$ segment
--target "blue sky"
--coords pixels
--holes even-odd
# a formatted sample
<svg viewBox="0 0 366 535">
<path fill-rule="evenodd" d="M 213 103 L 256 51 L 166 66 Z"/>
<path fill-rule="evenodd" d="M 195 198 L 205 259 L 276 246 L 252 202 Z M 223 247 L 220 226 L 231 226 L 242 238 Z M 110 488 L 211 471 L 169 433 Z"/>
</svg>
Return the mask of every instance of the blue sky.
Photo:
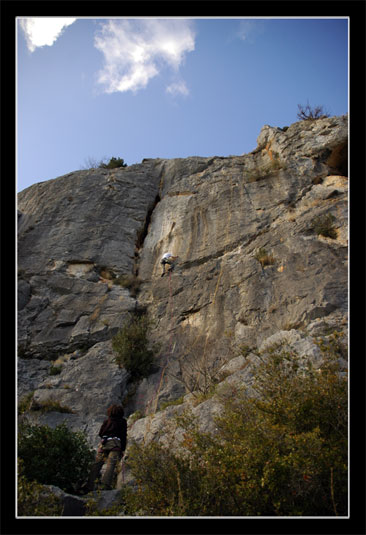
<svg viewBox="0 0 366 535">
<path fill-rule="evenodd" d="M 123 158 L 128 165 L 139 163 L 145 158 L 172 158 L 194 156 L 226 156 L 247 153 L 256 148 L 256 140 L 263 125 L 288 126 L 297 120 L 298 104 L 322 105 L 331 116 L 348 113 L 348 18 L 309 19 L 241 18 L 176 19 L 168 18 L 97 18 L 65 19 L 40 17 L 17 19 L 17 190 L 21 191 L 32 184 L 57 177 L 88 166 L 89 160 L 98 161 L 114 156 Z"/>
</svg>

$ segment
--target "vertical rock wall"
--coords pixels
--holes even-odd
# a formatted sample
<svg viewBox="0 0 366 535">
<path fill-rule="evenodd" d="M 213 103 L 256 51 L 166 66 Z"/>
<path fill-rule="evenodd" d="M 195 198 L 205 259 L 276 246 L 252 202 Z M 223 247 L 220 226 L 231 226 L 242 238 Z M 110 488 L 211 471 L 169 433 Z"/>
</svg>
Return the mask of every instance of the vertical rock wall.
<svg viewBox="0 0 366 535">
<path fill-rule="evenodd" d="M 141 383 L 126 405 L 128 411 L 154 412 L 163 402 L 174 399 L 188 392 L 184 375 L 195 360 L 214 366 L 237 356 L 242 346 L 257 347 L 278 332 L 292 332 L 304 339 L 328 328 L 347 328 L 348 189 L 347 156 L 348 123 L 345 116 L 296 123 L 285 129 L 264 126 L 259 135 L 257 148 L 251 153 L 240 156 L 162 160 L 145 160 L 140 164 L 121 169 L 80 171 L 30 187 L 19 194 L 18 287 L 18 335 L 22 393 L 33 390 L 35 402 L 53 396 L 76 412 L 67 415 L 70 426 L 85 428 L 92 442 L 109 402 L 126 400 L 127 374 L 115 364 L 110 341 L 122 324 L 126 314 L 138 305 L 145 306 L 154 323 L 150 341 L 160 344 L 157 371 Z M 180 258 L 171 277 L 161 277 L 160 257 L 168 250 Z M 62 372 L 55 377 L 45 377 L 44 360 L 63 360 Z M 119 284 L 119 276 L 139 277 L 141 283 L 138 294 Z M 332 238 L 317 233 L 315 221 L 329 216 L 332 228 Z M 59 421 L 60 414 L 51 413 L 40 420 Z"/>
</svg>

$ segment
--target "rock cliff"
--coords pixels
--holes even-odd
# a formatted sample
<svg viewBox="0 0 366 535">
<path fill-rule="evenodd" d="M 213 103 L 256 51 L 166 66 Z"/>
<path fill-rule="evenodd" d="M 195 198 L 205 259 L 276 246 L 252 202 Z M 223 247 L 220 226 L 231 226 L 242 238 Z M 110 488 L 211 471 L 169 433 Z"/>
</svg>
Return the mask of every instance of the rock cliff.
<svg viewBox="0 0 366 535">
<path fill-rule="evenodd" d="M 83 429 L 94 446 L 108 404 L 123 401 L 128 416 L 137 411 L 145 418 L 129 419 L 129 437 L 141 440 L 158 436 L 164 421 L 181 409 L 173 405 L 165 409 L 162 404 L 184 396 L 187 404 L 194 389 L 218 370 L 226 372 L 215 380 L 245 382 L 248 378 L 242 354 L 283 339 L 302 353 L 318 356 L 313 337 L 337 328 L 347 334 L 348 283 L 348 125 L 347 116 L 297 122 L 287 128 L 264 126 L 258 137 L 256 150 L 242 156 L 172 159 L 150 159 L 126 168 L 77 171 L 30 187 L 18 194 L 18 397 L 33 393 L 27 416 L 53 426 L 65 419 L 72 429 Z M 145 307 L 153 321 L 150 343 L 159 343 L 157 365 L 151 374 L 132 389 L 127 372 L 116 364 L 111 342 L 130 310 Z M 193 407 L 198 420 L 208 429 L 217 406 L 212 398 Z M 180 257 L 171 276 L 161 277 L 160 257 L 167 250 Z M 71 412 L 31 410 L 52 399 Z M 61 373 L 49 375 L 56 366 Z M 321 222 L 329 232 L 318 229 Z"/>
</svg>

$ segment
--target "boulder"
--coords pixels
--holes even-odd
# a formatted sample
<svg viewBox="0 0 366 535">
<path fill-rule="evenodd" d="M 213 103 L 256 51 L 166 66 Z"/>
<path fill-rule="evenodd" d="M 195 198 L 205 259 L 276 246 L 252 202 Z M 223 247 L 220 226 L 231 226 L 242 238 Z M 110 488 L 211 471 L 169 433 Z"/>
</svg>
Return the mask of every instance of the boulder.
<svg viewBox="0 0 366 535">
<path fill-rule="evenodd" d="M 95 491 L 85 496 L 79 496 L 70 494 L 53 485 L 46 485 L 45 488 L 47 492 L 52 494 L 60 500 L 62 505 L 62 512 L 61 516 L 66 517 L 80 517 L 87 516 L 88 510 L 88 503 L 94 502 L 94 507 L 101 512 L 106 509 L 109 509 L 120 502 L 119 495 L 119 490 L 101 491 Z"/>
</svg>

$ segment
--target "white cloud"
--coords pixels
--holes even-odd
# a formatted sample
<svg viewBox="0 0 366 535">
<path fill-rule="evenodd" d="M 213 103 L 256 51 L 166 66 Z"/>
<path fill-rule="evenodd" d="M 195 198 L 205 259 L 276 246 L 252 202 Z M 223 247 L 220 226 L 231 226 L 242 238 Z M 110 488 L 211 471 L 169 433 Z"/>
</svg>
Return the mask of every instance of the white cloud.
<svg viewBox="0 0 366 535">
<path fill-rule="evenodd" d="M 26 39 L 28 48 L 32 53 L 37 47 L 48 46 L 52 46 L 53 44 L 62 33 L 65 28 L 75 22 L 78 19 L 67 17 L 68 18 L 50 17 L 41 17 L 39 18 L 23 18 L 19 19 L 20 26 L 24 32 Z"/>
<path fill-rule="evenodd" d="M 172 95 L 181 95 L 186 96 L 190 93 L 184 81 L 178 81 L 180 82 L 175 82 L 171 84 L 166 88 L 166 92 Z"/>
<path fill-rule="evenodd" d="M 145 88 L 151 79 L 159 74 L 165 66 L 177 72 L 184 61 L 186 53 L 194 50 L 195 45 L 193 28 L 190 21 L 181 19 L 117 19 L 103 23 L 100 30 L 95 37 L 95 47 L 103 53 L 105 62 L 103 69 L 99 73 L 98 80 L 104 87 L 106 93 L 134 91 Z M 188 90 L 182 81 L 179 90 L 177 84 L 166 91 L 187 94 Z"/>
</svg>

